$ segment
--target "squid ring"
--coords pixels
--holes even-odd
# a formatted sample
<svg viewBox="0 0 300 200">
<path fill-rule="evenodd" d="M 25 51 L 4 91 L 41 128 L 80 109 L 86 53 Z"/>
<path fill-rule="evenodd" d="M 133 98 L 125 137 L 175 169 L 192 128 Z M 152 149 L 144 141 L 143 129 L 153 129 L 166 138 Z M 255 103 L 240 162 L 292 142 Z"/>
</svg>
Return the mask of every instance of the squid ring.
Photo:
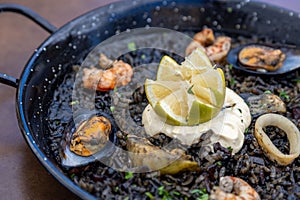
<svg viewBox="0 0 300 200">
<path fill-rule="evenodd" d="M 294 161 L 294 159 L 298 157 L 300 153 L 300 134 L 298 129 L 290 120 L 283 116 L 276 114 L 265 114 L 258 118 L 255 124 L 255 136 L 266 155 L 268 157 L 273 161 L 277 162 L 280 165 L 287 165 Z M 283 130 L 286 134 L 290 145 L 290 149 L 289 154 L 284 154 L 275 146 L 267 135 L 262 128 L 267 126 L 275 126 Z"/>
</svg>

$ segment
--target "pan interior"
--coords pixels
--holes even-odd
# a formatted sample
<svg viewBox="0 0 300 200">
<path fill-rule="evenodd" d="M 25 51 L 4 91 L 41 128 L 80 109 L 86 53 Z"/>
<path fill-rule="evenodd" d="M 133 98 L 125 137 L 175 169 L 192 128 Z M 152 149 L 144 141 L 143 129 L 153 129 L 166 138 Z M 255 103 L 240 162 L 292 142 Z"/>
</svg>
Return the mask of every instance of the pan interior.
<svg viewBox="0 0 300 200">
<path fill-rule="evenodd" d="M 77 185 L 70 181 L 72 173 L 60 166 L 58 157 L 59 141 L 63 136 L 63 131 L 58 128 L 66 126 L 72 118 L 71 96 L 67 99 L 61 97 L 61 92 L 72 92 L 75 80 L 73 72 L 73 65 L 81 66 L 85 58 L 98 44 L 114 35 L 136 28 L 160 27 L 182 32 L 190 36 L 205 26 L 213 28 L 217 34 L 224 34 L 235 38 L 238 43 L 255 40 L 264 41 L 271 41 L 299 46 L 298 34 L 300 34 L 297 25 L 299 20 L 298 15 L 291 15 L 289 11 L 282 10 L 267 5 L 248 1 L 172 1 L 134 1 L 130 3 L 119 3 L 95 10 L 77 19 L 63 27 L 57 32 L 49 37 L 35 52 L 23 72 L 18 94 L 18 105 L 20 124 L 23 128 L 24 135 L 33 150 L 46 167 L 57 179 L 78 195 L 84 198 L 100 197 L 99 191 L 91 196 Z M 106 168 L 104 172 L 108 177 L 124 180 L 122 173 L 118 174 Z M 50 112 L 52 106 L 60 106 L 61 113 Z M 252 136 L 248 135 L 245 139 L 251 144 Z M 100 95 L 105 101 L 109 101 L 109 96 Z M 186 175 L 182 178 L 187 181 L 190 176 Z M 90 168 L 96 167 L 98 164 L 92 164 Z M 159 181 L 156 188 L 161 186 Z M 153 179 L 154 183 L 159 180 Z M 236 79 L 242 82 L 241 78 Z M 284 22 L 289 20 L 289 24 Z M 63 84 L 64 89 L 60 89 Z"/>
</svg>

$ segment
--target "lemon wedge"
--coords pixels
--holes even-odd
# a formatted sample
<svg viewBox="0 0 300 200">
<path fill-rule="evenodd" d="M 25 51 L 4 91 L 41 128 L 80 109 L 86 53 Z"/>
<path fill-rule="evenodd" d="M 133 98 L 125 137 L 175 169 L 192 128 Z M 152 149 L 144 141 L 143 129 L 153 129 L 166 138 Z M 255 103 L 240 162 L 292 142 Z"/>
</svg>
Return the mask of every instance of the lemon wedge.
<svg viewBox="0 0 300 200">
<path fill-rule="evenodd" d="M 183 75 L 182 77 L 181 67 L 175 60 L 168 56 L 165 56 L 161 59 L 157 73 L 157 80 L 165 81 L 163 80 L 172 81 L 180 81 L 184 80 Z"/>
<path fill-rule="evenodd" d="M 211 68 L 213 67 L 211 62 L 205 53 L 201 48 L 197 48 L 187 57 L 186 57 L 185 61 L 181 63 L 181 65 L 187 68 L 193 69 L 196 70 L 204 70 L 210 67 Z"/>
<path fill-rule="evenodd" d="M 224 103 L 225 95 L 225 81 L 223 71 L 218 68 L 213 68 L 211 63 L 205 53 L 200 49 L 196 49 L 193 53 L 186 58 L 180 65 L 174 60 L 168 56 L 164 56 L 159 64 L 156 81 L 147 79 L 145 83 L 145 90 L 148 101 L 156 113 L 170 125 L 196 125 L 208 121 L 217 115 L 220 111 Z"/>
</svg>

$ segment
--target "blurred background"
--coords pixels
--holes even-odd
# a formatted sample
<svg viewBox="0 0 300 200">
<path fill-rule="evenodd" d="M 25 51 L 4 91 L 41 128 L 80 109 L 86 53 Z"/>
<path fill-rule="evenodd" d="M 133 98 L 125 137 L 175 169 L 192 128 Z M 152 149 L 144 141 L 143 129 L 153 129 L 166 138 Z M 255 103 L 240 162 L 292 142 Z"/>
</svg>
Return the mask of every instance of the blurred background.
<svg viewBox="0 0 300 200">
<path fill-rule="evenodd" d="M 0 132 L 1 136 L 0 143 L 0 172 L 1 176 L 0 187 L 0 199 L 12 199 L 16 200 L 23 199 L 40 199 L 47 200 L 54 199 L 58 200 L 63 199 L 76 199 L 78 198 L 62 186 L 50 175 L 47 172 L 37 160 L 27 145 L 20 132 L 15 112 L 15 97 L 16 89 L 0 84 Z M 19 77 L 24 66 L 34 51 L 49 35 L 44 31 L 29 20 L 20 15 L 12 13 L 0 13 L 0 44 L 1 48 L 0 55 L 0 72 L 9 74 L 15 77 Z M 60 27 L 77 16 L 81 15 L 88 11 L 101 6 L 117 1 L 118 0 L 50 0 L 46 1 L 36 0 L 0 0 L 0 3 L 17 3 L 28 7 L 37 12 L 55 26 Z M 295 11 L 300 12 L 300 5 L 299 0 L 256 0 L 259 1 L 269 3 Z"/>
</svg>

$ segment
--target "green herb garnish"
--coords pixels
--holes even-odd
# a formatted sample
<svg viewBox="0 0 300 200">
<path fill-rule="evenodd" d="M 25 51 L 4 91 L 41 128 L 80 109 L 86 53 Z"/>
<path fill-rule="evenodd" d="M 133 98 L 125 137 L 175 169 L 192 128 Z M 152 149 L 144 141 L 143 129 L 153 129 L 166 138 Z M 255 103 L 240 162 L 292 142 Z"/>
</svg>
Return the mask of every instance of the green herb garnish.
<svg viewBox="0 0 300 200">
<path fill-rule="evenodd" d="M 127 180 L 133 178 L 133 172 L 126 172 L 125 175 L 125 179 Z"/>
<path fill-rule="evenodd" d="M 68 104 L 71 105 L 79 104 L 79 101 L 77 100 L 73 101 L 72 101 Z"/>
<path fill-rule="evenodd" d="M 293 81 L 297 83 L 300 83 L 300 77 L 298 77 L 293 80 Z"/>
<path fill-rule="evenodd" d="M 279 96 L 283 98 L 288 101 L 290 101 L 290 97 L 289 96 L 285 91 L 281 91 L 279 94 Z"/>
<path fill-rule="evenodd" d="M 70 176 L 71 180 L 72 179 L 76 176 L 75 175 L 73 172 Z"/>
<path fill-rule="evenodd" d="M 232 13 L 233 9 L 230 7 L 228 7 L 227 10 L 228 13 Z"/>
<path fill-rule="evenodd" d="M 142 54 L 141 59 L 144 60 L 146 59 L 146 55 L 144 54 Z"/>
<path fill-rule="evenodd" d="M 263 93 L 267 94 L 271 94 L 273 93 L 269 90 L 267 90 Z"/>
<path fill-rule="evenodd" d="M 165 190 L 164 186 L 160 186 L 158 189 L 158 193 L 161 197 L 162 195 L 162 200 L 171 200 L 172 198 L 172 197 L 167 190 Z"/>
<path fill-rule="evenodd" d="M 182 194 L 180 192 L 176 191 L 172 191 L 171 194 L 173 195 L 180 196 Z"/>
<path fill-rule="evenodd" d="M 136 44 L 133 42 L 129 42 L 127 45 L 129 51 L 135 51 L 136 49 Z"/>
<path fill-rule="evenodd" d="M 164 186 L 160 186 L 158 189 L 158 193 L 159 195 L 163 195 L 165 191 L 164 188 Z"/>
<path fill-rule="evenodd" d="M 115 108 L 114 106 L 110 106 L 110 111 L 113 112 L 114 112 Z"/>
<path fill-rule="evenodd" d="M 190 94 L 194 95 L 193 90 L 192 92 L 192 88 L 195 86 L 193 85 L 188 89 L 187 93 Z"/>
<path fill-rule="evenodd" d="M 145 195 L 152 200 L 154 200 L 155 199 L 153 195 L 149 192 L 145 192 Z"/>
<path fill-rule="evenodd" d="M 194 190 L 190 191 L 191 194 L 200 193 L 202 193 L 202 190 L 198 189 L 192 189 Z"/>
<path fill-rule="evenodd" d="M 232 88 L 235 84 L 235 80 L 236 79 L 232 78 L 230 80 L 230 87 Z"/>
<path fill-rule="evenodd" d="M 233 151 L 233 149 L 230 145 L 229 147 L 226 148 L 231 152 Z"/>
<path fill-rule="evenodd" d="M 202 194 L 201 196 L 196 199 L 197 200 L 208 200 L 209 199 L 209 195 L 207 194 Z"/>
<path fill-rule="evenodd" d="M 209 195 L 208 194 L 205 188 L 203 189 L 195 189 L 189 192 L 195 195 L 196 196 L 198 197 L 195 199 L 200 200 L 208 200 Z"/>
</svg>

